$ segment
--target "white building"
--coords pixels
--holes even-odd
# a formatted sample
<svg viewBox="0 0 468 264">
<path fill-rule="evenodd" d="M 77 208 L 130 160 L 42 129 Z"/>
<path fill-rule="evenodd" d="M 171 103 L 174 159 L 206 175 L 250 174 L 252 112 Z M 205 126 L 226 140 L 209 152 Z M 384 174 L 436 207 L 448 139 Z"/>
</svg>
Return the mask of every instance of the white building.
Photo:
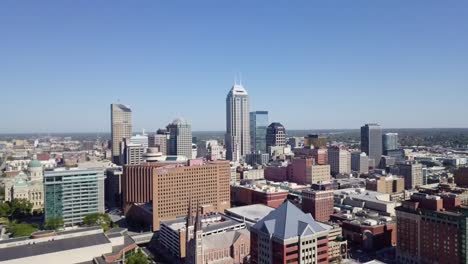
<svg viewBox="0 0 468 264">
<path fill-rule="evenodd" d="M 349 151 L 343 149 L 337 148 L 329 148 L 328 151 L 328 162 L 330 165 L 332 175 L 341 174 L 350 174 L 351 172 L 351 155 Z"/>
<path fill-rule="evenodd" d="M 29 201 L 33 204 L 33 210 L 40 210 L 44 208 L 44 199 L 43 176 L 43 168 L 41 163 L 34 157 L 29 163 L 28 168 L 28 175 L 22 172 L 13 178 L 5 180 L 5 201 L 11 201 L 14 199 L 25 199 Z"/>
<path fill-rule="evenodd" d="M 250 152 L 250 123 L 249 100 L 248 94 L 244 87 L 240 83 L 239 85 L 235 84 L 228 93 L 226 100 L 226 132 L 225 139 L 227 151 L 226 158 L 232 161 L 240 161 L 244 156 Z"/>
</svg>

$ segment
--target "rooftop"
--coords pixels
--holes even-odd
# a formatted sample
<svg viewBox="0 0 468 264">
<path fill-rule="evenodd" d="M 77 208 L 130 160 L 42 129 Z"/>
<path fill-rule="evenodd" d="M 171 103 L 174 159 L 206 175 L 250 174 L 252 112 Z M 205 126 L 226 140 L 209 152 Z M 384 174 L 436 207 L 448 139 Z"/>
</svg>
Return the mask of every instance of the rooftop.
<svg viewBox="0 0 468 264">
<path fill-rule="evenodd" d="M 245 224 L 232 218 L 222 214 L 218 213 L 213 213 L 211 214 L 203 215 L 201 219 L 202 223 L 202 227 L 203 233 L 212 233 L 216 231 L 223 230 L 227 230 L 236 227 L 245 227 Z M 180 217 L 172 220 L 161 221 L 161 225 L 162 224 L 177 232 L 182 229 L 185 229 L 186 225 L 186 217 Z"/>
<path fill-rule="evenodd" d="M 310 214 L 306 214 L 289 201 L 285 201 L 281 206 L 270 213 L 265 217 L 254 225 L 252 229 L 265 233 L 278 239 L 285 240 L 291 238 L 316 234 L 322 232 L 327 231 L 327 228 L 316 222 Z"/>
<path fill-rule="evenodd" d="M 226 210 L 228 214 L 238 218 L 247 220 L 248 221 L 256 223 L 257 222 L 273 211 L 274 211 L 274 208 L 261 204 L 252 204 L 254 205 L 250 205 L 244 206 L 231 208 Z"/>
</svg>

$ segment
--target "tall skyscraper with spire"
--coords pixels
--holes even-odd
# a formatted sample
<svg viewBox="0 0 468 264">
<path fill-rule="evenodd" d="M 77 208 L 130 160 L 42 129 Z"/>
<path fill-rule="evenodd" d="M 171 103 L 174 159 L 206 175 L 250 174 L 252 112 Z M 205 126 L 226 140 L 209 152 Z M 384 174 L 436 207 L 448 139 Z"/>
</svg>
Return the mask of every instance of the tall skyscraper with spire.
<svg viewBox="0 0 468 264">
<path fill-rule="evenodd" d="M 229 92 L 226 99 L 226 133 L 225 137 L 226 147 L 226 159 L 233 161 L 238 161 L 243 158 L 246 154 L 250 153 L 251 148 L 250 145 L 250 133 L 249 98 L 247 92 L 243 86 L 235 83 Z"/>
<path fill-rule="evenodd" d="M 112 154 L 113 162 L 120 165 L 123 164 L 122 160 L 123 148 L 121 148 L 122 142 L 126 139 L 130 139 L 132 135 L 132 112 L 130 108 L 122 104 L 111 104 L 111 127 L 112 149 Z"/>
</svg>

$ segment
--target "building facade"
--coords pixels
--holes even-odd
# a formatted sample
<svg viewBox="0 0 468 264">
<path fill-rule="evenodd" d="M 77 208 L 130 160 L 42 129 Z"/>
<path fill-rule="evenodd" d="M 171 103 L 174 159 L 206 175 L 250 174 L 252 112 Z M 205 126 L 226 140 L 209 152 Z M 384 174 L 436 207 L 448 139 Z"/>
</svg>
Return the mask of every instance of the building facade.
<svg viewBox="0 0 468 264">
<path fill-rule="evenodd" d="M 367 124 L 361 127 L 361 151 L 366 153 L 369 157 L 369 159 L 374 159 L 374 165 L 376 168 L 379 167 L 382 154 L 383 153 L 382 148 L 382 131 L 380 125 L 376 124 Z"/>
<path fill-rule="evenodd" d="M 4 181 L 5 193 L 5 201 L 12 201 L 15 199 L 25 199 L 33 204 L 33 210 L 42 210 L 44 207 L 44 198 L 43 175 L 43 167 L 40 161 L 38 161 L 35 156 L 28 164 L 28 174 L 21 172 L 13 178 Z"/>
<path fill-rule="evenodd" d="M 333 190 L 325 190 L 321 191 L 317 190 L 307 190 L 302 192 L 302 210 L 306 213 L 310 213 L 315 220 L 322 222 L 327 222 L 330 218 L 333 213 L 334 199 L 334 194 Z"/>
<path fill-rule="evenodd" d="M 230 207 L 230 168 L 229 161 L 211 161 L 186 165 L 180 164 L 160 164 L 156 163 L 131 166 L 125 166 L 124 171 L 123 191 L 125 211 L 131 214 L 131 207 L 136 204 L 148 203 L 151 216 L 152 227 L 154 231 L 159 230 L 159 224 L 161 220 L 168 220 L 187 215 L 189 200 L 198 201 L 201 206 L 214 212 L 221 212 Z"/>
<path fill-rule="evenodd" d="M 256 264 L 279 263 L 294 263 L 317 264 L 328 263 L 328 237 L 330 226 L 319 223 L 314 220 L 310 214 L 305 214 L 301 210 L 288 201 L 251 227 L 251 263 Z"/>
<path fill-rule="evenodd" d="M 250 125 L 249 102 L 249 97 L 245 88 L 241 85 L 235 84 L 228 93 L 226 100 L 226 133 L 225 137 L 226 151 L 226 159 L 233 161 L 238 161 L 251 151 L 250 140 Z"/>
<path fill-rule="evenodd" d="M 404 177 L 405 183 L 405 189 L 414 189 L 418 186 L 421 186 L 423 183 L 423 177 L 422 172 L 423 174 L 422 168 L 423 168 L 422 164 L 416 164 L 406 163 L 404 164 L 398 164 L 397 166 L 398 170 L 398 174 Z"/>
<path fill-rule="evenodd" d="M 113 162 L 120 165 L 122 164 L 122 160 L 121 160 L 123 149 L 121 149 L 121 144 L 125 138 L 129 139 L 132 135 L 132 112 L 130 108 L 122 104 L 111 104 L 111 128 L 112 148 L 112 152 Z"/>
<path fill-rule="evenodd" d="M 269 124 L 268 111 L 255 111 L 250 113 L 250 127 L 251 147 L 253 154 L 258 152 L 263 153 L 267 153 L 266 138 L 267 128 Z"/>
<path fill-rule="evenodd" d="M 351 167 L 352 171 L 358 172 L 360 174 L 367 174 L 369 171 L 369 159 L 366 153 L 364 152 L 354 152 L 352 153 L 351 154 Z"/>
<path fill-rule="evenodd" d="M 167 146 L 169 135 L 167 134 L 153 134 L 148 137 L 148 146 L 154 148 L 158 148 L 159 152 L 161 152 L 163 156 L 164 155 L 168 155 Z"/>
<path fill-rule="evenodd" d="M 398 140 L 398 133 L 386 133 L 382 135 L 383 153 L 384 155 L 388 155 L 388 151 L 397 150 L 399 149 Z"/>
<path fill-rule="evenodd" d="M 168 149 L 169 155 L 177 155 L 184 156 L 188 159 L 192 158 L 192 135 L 191 124 L 187 120 L 180 118 L 176 118 L 172 123 L 167 126 L 167 129 L 169 133 L 169 140 Z"/>
<path fill-rule="evenodd" d="M 268 151 L 272 148 L 270 147 L 282 146 L 282 147 L 286 146 L 286 131 L 284 127 L 281 123 L 275 122 L 269 125 L 267 129 L 266 138 L 266 145 Z"/>
<path fill-rule="evenodd" d="M 46 172 L 44 176 L 45 208 L 45 221 L 52 219 L 63 219 L 65 226 L 73 226 L 82 223 L 84 216 L 94 213 L 104 213 L 105 196 L 104 191 L 104 171 L 91 169 L 71 169 L 67 170 L 59 170 Z"/>
<path fill-rule="evenodd" d="M 349 151 L 335 147 L 333 147 L 328 149 L 328 162 L 330 166 L 330 170 L 332 175 L 343 174 L 350 174 L 351 172 L 351 155 Z"/>
</svg>

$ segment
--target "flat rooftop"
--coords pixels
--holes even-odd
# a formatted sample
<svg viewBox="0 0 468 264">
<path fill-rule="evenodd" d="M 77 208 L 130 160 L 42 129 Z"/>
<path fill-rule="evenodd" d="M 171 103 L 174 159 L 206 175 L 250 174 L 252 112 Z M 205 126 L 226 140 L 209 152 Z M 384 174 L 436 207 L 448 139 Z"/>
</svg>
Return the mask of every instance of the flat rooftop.
<svg viewBox="0 0 468 264">
<path fill-rule="evenodd" d="M 245 206 L 230 208 L 231 209 L 226 209 L 227 214 L 232 216 L 238 218 L 242 219 L 245 218 L 245 220 L 255 223 L 262 219 L 263 218 L 275 209 L 271 207 L 261 204 L 252 204 L 254 205 L 249 205 Z"/>
<path fill-rule="evenodd" d="M 202 218 L 202 228 L 204 233 L 210 233 L 214 231 L 226 229 L 230 229 L 239 226 L 244 226 L 245 224 L 232 218 L 225 215 L 224 214 L 214 213 L 215 214 L 205 215 Z M 171 220 L 161 221 L 161 225 L 162 224 L 168 227 L 174 231 L 177 232 L 182 229 L 185 229 L 186 223 L 186 217 L 182 217 Z"/>
<path fill-rule="evenodd" d="M 10 247 L 0 249 L 0 261 L 6 261 L 14 259 L 18 259 L 57 252 L 65 251 L 73 249 L 83 248 L 88 247 L 105 244 L 110 244 L 109 240 L 103 233 L 99 233 L 101 234 L 96 234 L 78 237 L 42 242 L 30 245 L 30 244 L 20 246 Z"/>
</svg>

